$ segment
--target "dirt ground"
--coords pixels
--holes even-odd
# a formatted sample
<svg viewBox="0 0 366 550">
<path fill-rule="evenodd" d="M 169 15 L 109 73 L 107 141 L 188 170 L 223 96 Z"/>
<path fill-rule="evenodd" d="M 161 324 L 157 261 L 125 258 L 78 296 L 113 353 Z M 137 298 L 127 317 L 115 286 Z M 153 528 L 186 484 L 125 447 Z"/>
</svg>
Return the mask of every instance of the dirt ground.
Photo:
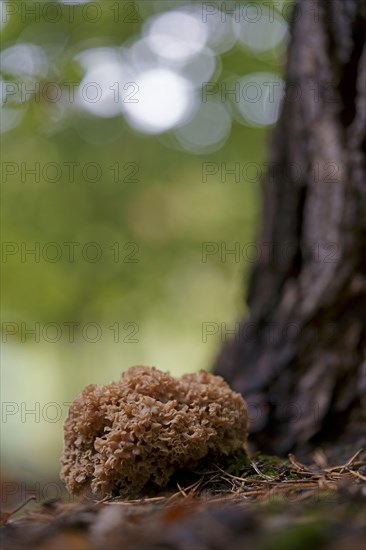
<svg viewBox="0 0 366 550">
<path fill-rule="evenodd" d="M 21 515 L 15 519 L 3 512 L 0 533 L 0 546 L 5 550 L 31 549 L 44 550 L 230 550 L 315 550 L 319 548 L 329 550 L 365 550 L 366 502 L 366 453 L 359 449 L 342 463 L 330 465 L 324 453 L 320 450 L 312 455 L 312 461 L 304 465 L 291 455 L 286 459 L 257 455 L 250 459 L 243 453 L 237 453 L 234 457 L 204 464 L 194 472 L 180 472 L 166 490 L 144 497 L 126 501 L 116 497 L 97 501 L 84 497 L 84 501 L 68 502 L 52 499 L 27 512 L 25 507 Z"/>
</svg>

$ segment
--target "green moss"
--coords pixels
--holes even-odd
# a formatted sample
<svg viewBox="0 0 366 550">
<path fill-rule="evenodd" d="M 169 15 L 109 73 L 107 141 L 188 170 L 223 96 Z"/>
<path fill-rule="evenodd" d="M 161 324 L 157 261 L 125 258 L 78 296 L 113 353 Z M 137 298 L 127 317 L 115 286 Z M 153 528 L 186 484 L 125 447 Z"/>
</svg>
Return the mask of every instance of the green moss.
<svg viewBox="0 0 366 550">
<path fill-rule="evenodd" d="M 244 470 L 250 467 L 250 461 L 247 455 L 244 450 L 239 450 L 230 457 L 228 457 L 227 462 L 227 467 L 223 469 L 228 473 L 236 476 L 240 476 Z"/>
<path fill-rule="evenodd" d="M 261 550 L 305 550 L 322 548 L 328 537 L 327 528 L 321 523 L 311 523 L 305 524 L 295 525 L 283 530 L 279 533 L 274 535 L 272 539 L 264 542 Z"/>
<path fill-rule="evenodd" d="M 261 455 L 256 459 L 254 460 L 260 471 L 265 475 L 273 477 L 277 477 L 279 474 L 279 468 L 284 465 L 284 460 L 276 456 Z"/>
</svg>

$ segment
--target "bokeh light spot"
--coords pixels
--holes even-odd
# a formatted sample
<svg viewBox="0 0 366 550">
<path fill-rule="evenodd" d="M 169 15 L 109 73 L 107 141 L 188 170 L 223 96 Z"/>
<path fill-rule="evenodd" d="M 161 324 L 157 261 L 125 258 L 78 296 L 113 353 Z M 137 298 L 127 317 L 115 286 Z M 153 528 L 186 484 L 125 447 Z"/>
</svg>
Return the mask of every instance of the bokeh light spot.
<svg viewBox="0 0 366 550">
<path fill-rule="evenodd" d="M 131 96 L 125 103 L 126 114 L 130 124 L 137 129 L 149 133 L 159 133 L 170 129 L 182 123 L 189 115 L 192 111 L 194 106 L 192 87 L 189 81 L 172 71 L 167 69 L 162 69 L 158 68 L 149 70 L 140 74 L 136 81 L 137 88 L 133 98 Z"/>
<path fill-rule="evenodd" d="M 41 47 L 28 43 L 19 43 L 4 50 L 0 55 L 0 61 L 2 72 L 17 76 L 27 75 L 28 76 L 35 76 L 33 75 L 44 77 L 48 71 L 48 63 L 47 56 Z"/>
<path fill-rule="evenodd" d="M 231 116 L 227 109 L 223 104 L 212 101 L 207 101 L 206 103 L 202 103 L 195 116 L 190 122 L 176 130 L 175 134 L 179 142 L 184 149 L 196 153 L 212 152 L 222 146 L 224 141 L 228 138 L 231 127 Z"/>
<path fill-rule="evenodd" d="M 278 47 L 286 39 L 288 32 L 288 24 L 282 16 L 273 10 L 270 10 L 268 5 L 257 5 L 249 4 L 240 7 L 238 16 L 234 25 L 234 30 L 240 44 L 246 48 L 254 52 L 264 52 Z"/>
<path fill-rule="evenodd" d="M 236 112 L 236 117 L 239 121 L 248 125 L 257 126 L 271 126 L 277 122 L 284 93 L 284 81 L 278 74 L 274 73 L 257 72 L 247 75 L 240 79 L 239 96 L 239 100 L 233 104 Z"/>
<path fill-rule="evenodd" d="M 147 39 L 151 49 L 160 56 L 169 60 L 180 62 L 184 62 L 196 55 L 203 49 L 207 41 L 208 29 L 199 18 L 183 11 L 170 11 L 157 16 L 148 21 L 146 28 L 147 35 Z"/>
</svg>

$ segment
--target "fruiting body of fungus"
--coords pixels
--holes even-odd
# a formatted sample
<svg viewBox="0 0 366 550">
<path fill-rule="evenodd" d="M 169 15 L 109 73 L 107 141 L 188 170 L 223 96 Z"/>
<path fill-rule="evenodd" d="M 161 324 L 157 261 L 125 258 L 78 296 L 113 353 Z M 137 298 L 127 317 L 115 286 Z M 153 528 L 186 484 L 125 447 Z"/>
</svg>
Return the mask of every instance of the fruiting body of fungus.
<svg viewBox="0 0 366 550">
<path fill-rule="evenodd" d="M 202 371 L 177 378 L 153 368 L 136 366 L 123 373 L 120 380 L 104 386 L 90 385 L 72 402 L 64 428 L 65 446 L 62 460 L 61 478 L 65 481 L 69 492 L 78 496 L 90 488 L 98 498 L 115 495 L 134 496 L 142 493 L 147 484 L 152 483 L 161 487 L 165 486 L 174 472 L 183 468 L 193 468 L 207 455 L 226 455 L 242 447 L 247 437 L 247 415 L 246 404 L 240 394 L 233 392 L 222 378 Z"/>
</svg>

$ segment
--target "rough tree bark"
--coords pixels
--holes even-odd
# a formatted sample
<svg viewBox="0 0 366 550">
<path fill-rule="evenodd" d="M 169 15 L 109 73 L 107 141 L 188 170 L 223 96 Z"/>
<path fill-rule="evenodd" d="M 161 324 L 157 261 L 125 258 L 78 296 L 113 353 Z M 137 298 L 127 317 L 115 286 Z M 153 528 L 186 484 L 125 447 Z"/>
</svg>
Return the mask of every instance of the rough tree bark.
<svg viewBox="0 0 366 550">
<path fill-rule="evenodd" d="M 224 345 L 213 370 L 224 377 L 249 401 L 252 423 L 251 440 L 262 450 L 279 454 L 294 450 L 301 453 L 329 442 L 362 444 L 362 430 L 365 426 L 366 314 L 366 135 L 366 0 L 299 0 L 294 12 L 287 70 L 287 88 L 281 117 L 272 137 L 270 152 L 271 167 L 263 184 L 263 209 L 259 243 L 274 243 L 271 257 L 263 254 L 252 272 L 247 299 L 249 314 L 242 322 L 236 337 Z"/>
</svg>

